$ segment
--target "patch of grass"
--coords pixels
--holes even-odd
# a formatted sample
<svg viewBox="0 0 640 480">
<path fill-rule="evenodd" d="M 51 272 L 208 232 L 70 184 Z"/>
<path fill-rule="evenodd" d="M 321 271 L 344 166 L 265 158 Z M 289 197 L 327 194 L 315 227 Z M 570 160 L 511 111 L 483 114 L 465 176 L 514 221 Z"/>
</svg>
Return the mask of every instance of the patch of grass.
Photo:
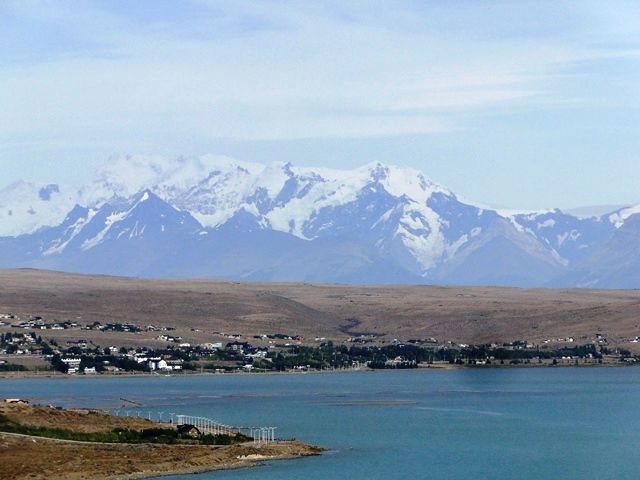
<svg viewBox="0 0 640 480">
<path fill-rule="evenodd" d="M 249 437 L 241 434 L 235 435 L 213 435 L 209 434 L 196 438 L 183 439 L 174 428 L 150 428 L 142 430 L 123 429 L 119 428 L 110 431 L 96 432 L 80 432 L 59 428 L 24 425 L 12 421 L 5 415 L 0 414 L 0 432 L 13 433 L 55 439 L 75 441 L 103 443 L 130 443 L 134 444 L 141 443 L 168 444 L 184 443 L 208 445 L 230 445 L 253 440 Z"/>
<path fill-rule="evenodd" d="M 28 369 L 26 366 L 22 365 L 8 363 L 0 365 L 0 372 L 21 372 L 28 371 Z"/>
</svg>

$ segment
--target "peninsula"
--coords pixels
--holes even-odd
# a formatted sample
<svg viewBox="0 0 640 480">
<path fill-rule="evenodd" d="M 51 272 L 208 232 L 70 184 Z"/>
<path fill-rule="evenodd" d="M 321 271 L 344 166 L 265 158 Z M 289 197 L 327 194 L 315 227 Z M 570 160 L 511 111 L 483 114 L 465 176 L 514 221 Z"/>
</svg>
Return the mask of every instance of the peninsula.
<svg viewBox="0 0 640 480">
<path fill-rule="evenodd" d="M 55 480 L 117 480 L 146 478 L 161 475 L 190 473 L 251 466 L 263 461 L 317 455 L 323 450 L 295 440 L 260 442 L 239 433 L 214 435 L 204 433 L 193 426 L 154 422 L 142 418 L 113 416 L 97 410 L 79 409 L 62 409 L 50 406 L 32 406 L 23 401 L 7 399 L 0 405 L 0 480 L 40 479 Z"/>
</svg>

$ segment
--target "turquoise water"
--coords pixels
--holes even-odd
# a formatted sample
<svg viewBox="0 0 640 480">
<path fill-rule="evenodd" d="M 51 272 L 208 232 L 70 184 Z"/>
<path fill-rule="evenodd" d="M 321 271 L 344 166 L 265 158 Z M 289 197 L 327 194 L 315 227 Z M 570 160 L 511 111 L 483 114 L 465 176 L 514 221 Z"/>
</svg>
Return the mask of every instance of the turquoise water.
<svg viewBox="0 0 640 480">
<path fill-rule="evenodd" d="M 119 407 L 121 396 L 141 402 L 142 406 L 133 410 L 200 415 L 237 425 L 277 425 L 280 437 L 294 437 L 331 449 L 321 457 L 271 462 L 260 468 L 167 478 L 185 480 L 227 479 L 339 479 L 359 480 L 419 478 L 463 479 L 640 479 L 640 368 L 575 369 L 535 369 L 371 372 L 315 375 L 294 375 L 65 379 L 0 381 L 0 397 L 25 397 L 64 406 Z"/>
</svg>

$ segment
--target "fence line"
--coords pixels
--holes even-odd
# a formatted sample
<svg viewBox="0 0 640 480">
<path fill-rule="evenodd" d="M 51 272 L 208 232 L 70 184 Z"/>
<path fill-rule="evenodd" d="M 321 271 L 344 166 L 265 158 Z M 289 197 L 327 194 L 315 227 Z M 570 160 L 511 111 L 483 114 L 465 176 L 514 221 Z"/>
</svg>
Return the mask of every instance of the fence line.
<svg viewBox="0 0 640 480">
<path fill-rule="evenodd" d="M 235 427 L 221 423 L 209 418 L 203 417 L 169 413 L 170 418 L 165 421 L 176 425 L 192 425 L 198 429 L 201 434 L 224 435 L 228 435 L 245 434 L 252 438 L 256 445 L 273 443 L 277 441 L 276 432 L 276 427 Z M 117 417 L 122 411 L 125 417 L 134 416 L 142 418 L 143 412 L 134 410 L 134 415 L 131 415 L 132 410 L 123 410 L 117 409 L 113 411 Z M 163 416 L 167 412 L 156 412 L 161 423 L 163 420 Z M 148 411 L 146 416 L 150 421 L 153 413 Z"/>
<path fill-rule="evenodd" d="M 201 417 L 185 415 L 175 415 L 175 421 L 176 425 L 193 425 L 203 434 L 223 435 L 247 434 L 254 439 L 254 443 L 259 444 L 264 444 L 276 442 L 276 427 L 233 427 L 205 417 Z"/>
</svg>

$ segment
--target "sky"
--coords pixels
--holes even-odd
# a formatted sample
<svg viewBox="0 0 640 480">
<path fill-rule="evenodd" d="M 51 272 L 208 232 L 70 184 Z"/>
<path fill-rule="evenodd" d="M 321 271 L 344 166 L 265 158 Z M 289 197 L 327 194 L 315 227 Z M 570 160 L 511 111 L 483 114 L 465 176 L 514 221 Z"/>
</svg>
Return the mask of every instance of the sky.
<svg viewBox="0 0 640 480">
<path fill-rule="evenodd" d="M 22 179 L 68 183 L 84 182 L 113 155 L 127 153 L 179 155 L 221 154 L 252 162 L 289 161 L 296 165 L 352 168 L 374 161 L 413 167 L 462 196 L 484 204 L 528 209 L 640 203 L 640 1 L 489 1 L 475 0 L 371 1 L 105 0 L 0 0 L 0 186 Z"/>
</svg>

